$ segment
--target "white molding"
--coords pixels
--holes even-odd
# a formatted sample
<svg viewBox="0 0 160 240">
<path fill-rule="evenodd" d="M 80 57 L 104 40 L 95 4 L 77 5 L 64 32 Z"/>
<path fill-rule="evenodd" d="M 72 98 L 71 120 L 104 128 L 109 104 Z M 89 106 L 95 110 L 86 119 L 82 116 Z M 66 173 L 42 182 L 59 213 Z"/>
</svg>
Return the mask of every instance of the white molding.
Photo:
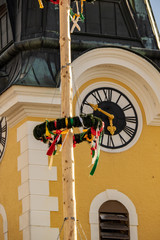
<svg viewBox="0 0 160 240">
<path fill-rule="evenodd" d="M 160 74 L 156 68 L 152 64 L 142 57 L 130 51 L 119 48 L 113 48 L 110 47 L 106 48 L 98 48 L 87 52 L 79 57 L 73 61 L 72 66 L 72 72 L 74 84 L 72 85 L 77 87 L 73 89 L 73 94 L 79 94 L 78 89 L 89 80 L 96 79 L 104 78 L 104 81 L 107 81 L 108 77 L 114 79 L 124 84 L 134 91 L 137 96 L 140 100 L 144 108 L 147 124 L 159 126 L 160 124 L 160 95 L 159 91 L 160 87 Z"/>
<path fill-rule="evenodd" d="M 52 240 L 57 240 L 57 237 L 59 233 L 58 229 L 54 228 L 45 227 L 35 226 L 33 227 L 31 227 L 31 239 L 38 240 L 45 240 L 43 239 Z"/>
<path fill-rule="evenodd" d="M 51 233 L 53 233 L 53 239 L 57 239 L 54 236 L 56 233 L 58 237 L 59 229 L 55 228 L 50 228 L 50 211 L 59 211 L 58 202 L 58 197 L 53 197 L 49 196 L 49 181 L 57 181 L 57 167 L 53 167 L 49 170 L 48 163 L 48 156 L 46 155 L 47 147 L 48 146 L 33 138 L 33 130 L 36 125 L 41 123 L 37 122 L 27 121 L 17 129 L 17 142 L 20 142 L 20 155 L 17 160 L 17 165 L 18 171 L 21 171 L 21 184 L 18 188 L 18 198 L 22 203 L 22 214 L 19 218 L 19 230 L 23 232 L 23 240 L 34 240 L 41 239 L 46 233 L 46 228 L 48 231 L 48 236 L 47 240 L 51 240 Z"/>
<path fill-rule="evenodd" d="M 138 240 L 137 228 L 138 224 L 138 219 L 135 206 L 134 205 L 130 199 L 124 194 L 114 189 L 107 189 L 107 190 L 97 195 L 92 201 L 90 207 L 89 215 L 89 219 L 91 230 L 91 240 L 98 240 L 99 238 L 99 209 L 104 202 L 111 200 L 115 200 L 123 204 L 126 208 L 129 214 L 130 234 L 130 239 L 133 240 Z"/>
<path fill-rule="evenodd" d="M 50 88 L 38 87 L 22 86 L 18 86 L 14 85 L 4 92 L 0 97 L 0 116 L 6 116 L 9 127 L 12 127 L 25 118 L 30 116 L 33 117 L 55 118 L 60 117 L 61 101 L 60 93 L 60 89 L 58 88 Z"/>
<path fill-rule="evenodd" d="M 4 240 L 8 240 L 8 226 L 7 215 L 5 209 L 1 203 L 0 206 L 0 215 L 2 216 L 3 224 L 3 228 Z"/>
</svg>

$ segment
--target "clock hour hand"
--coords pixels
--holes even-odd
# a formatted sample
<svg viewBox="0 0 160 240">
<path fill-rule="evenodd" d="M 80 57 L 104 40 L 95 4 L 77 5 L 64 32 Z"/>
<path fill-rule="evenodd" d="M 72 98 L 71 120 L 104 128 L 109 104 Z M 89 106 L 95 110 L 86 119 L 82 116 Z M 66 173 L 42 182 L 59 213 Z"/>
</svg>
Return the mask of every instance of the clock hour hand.
<svg viewBox="0 0 160 240">
<path fill-rule="evenodd" d="M 107 127 L 107 129 L 110 133 L 112 136 L 116 130 L 116 128 L 117 127 L 113 126 L 113 123 L 114 115 L 107 112 L 98 107 L 99 106 L 94 104 L 88 103 L 94 110 L 94 111 L 98 110 L 100 112 L 104 114 L 109 118 L 109 122 L 110 126 Z"/>
</svg>

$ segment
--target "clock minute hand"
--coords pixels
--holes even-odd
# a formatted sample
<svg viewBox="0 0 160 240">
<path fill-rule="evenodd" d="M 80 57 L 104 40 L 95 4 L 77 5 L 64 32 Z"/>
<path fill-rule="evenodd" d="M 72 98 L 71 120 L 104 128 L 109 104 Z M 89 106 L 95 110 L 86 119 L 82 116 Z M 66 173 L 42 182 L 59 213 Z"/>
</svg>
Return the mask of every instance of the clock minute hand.
<svg viewBox="0 0 160 240">
<path fill-rule="evenodd" d="M 93 104 L 89 103 L 89 105 L 95 110 L 93 111 L 99 110 L 97 111 L 101 112 L 106 115 L 109 119 L 110 126 L 107 127 L 107 129 L 110 133 L 112 136 L 116 130 L 116 128 L 117 127 L 113 126 L 113 121 L 112 120 L 114 119 L 114 115 L 113 114 L 109 114 L 109 113 L 105 111 L 100 108 L 98 108 L 98 105 Z"/>
<path fill-rule="evenodd" d="M 93 111 L 99 110 L 97 111 L 101 112 L 107 116 L 109 117 L 107 118 L 114 119 L 114 115 L 110 114 L 109 113 L 105 111 L 100 108 L 98 108 L 98 105 L 93 104 L 89 103 L 89 105 L 95 110 Z"/>
</svg>

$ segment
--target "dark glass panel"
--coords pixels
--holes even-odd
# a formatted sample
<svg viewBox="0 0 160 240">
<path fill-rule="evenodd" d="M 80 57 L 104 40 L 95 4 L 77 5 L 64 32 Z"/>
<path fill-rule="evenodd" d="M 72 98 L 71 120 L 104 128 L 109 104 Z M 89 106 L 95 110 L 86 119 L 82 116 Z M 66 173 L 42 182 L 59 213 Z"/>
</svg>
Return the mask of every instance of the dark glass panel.
<svg viewBox="0 0 160 240">
<path fill-rule="evenodd" d="M 55 6 L 56 5 L 50 4 L 50 7 L 45 6 L 47 7 L 46 26 L 46 30 L 49 31 L 53 31 L 54 28 L 54 31 L 59 32 L 59 11 L 58 7 L 57 10 Z"/>
<path fill-rule="evenodd" d="M 7 18 L 8 32 L 8 42 L 12 41 L 13 40 L 13 36 L 11 27 L 10 20 L 8 15 L 7 13 Z"/>
<path fill-rule="evenodd" d="M 93 4 L 86 4 L 86 12 L 85 16 L 86 22 L 86 32 L 91 33 L 95 33 L 99 34 L 100 32 L 100 17 L 99 6 L 99 2 L 97 1 Z"/>
<path fill-rule="evenodd" d="M 110 35 L 114 35 L 116 34 L 115 19 L 115 14 L 114 3 L 106 2 L 102 2 L 100 3 L 101 15 L 101 20 L 102 34 Z"/>
<path fill-rule="evenodd" d="M 6 29 L 7 23 L 6 14 L 1 18 L 1 22 L 2 34 L 2 48 L 6 46 L 7 44 L 7 27 Z"/>
<path fill-rule="evenodd" d="M 117 4 L 115 5 L 116 9 L 116 21 L 117 31 L 117 35 L 120 36 L 128 37 L 130 36 L 128 31 L 127 26 L 124 20 L 124 18 L 120 9 L 119 5 Z"/>
</svg>

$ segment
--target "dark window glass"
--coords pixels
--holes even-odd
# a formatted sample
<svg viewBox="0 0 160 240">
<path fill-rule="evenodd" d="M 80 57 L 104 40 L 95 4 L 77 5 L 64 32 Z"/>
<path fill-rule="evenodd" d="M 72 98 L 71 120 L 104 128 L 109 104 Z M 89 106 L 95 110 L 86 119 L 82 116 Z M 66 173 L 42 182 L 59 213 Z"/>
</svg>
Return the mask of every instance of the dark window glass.
<svg viewBox="0 0 160 240">
<path fill-rule="evenodd" d="M 101 20 L 102 30 L 102 34 L 111 35 L 116 35 L 116 31 L 115 18 L 115 10 L 114 3 L 106 2 L 101 2 Z"/>
<path fill-rule="evenodd" d="M 8 42 L 12 41 L 13 39 L 12 31 L 10 21 L 9 16 L 7 16 L 8 30 Z"/>
<path fill-rule="evenodd" d="M 117 3 L 115 7 L 116 9 L 116 19 L 117 31 L 117 35 L 120 36 L 129 37 L 129 33 L 127 28 L 127 24 L 126 24 L 123 16 L 119 6 Z"/>
<path fill-rule="evenodd" d="M 2 17 L 1 18 L 1 27 L 2 31 L 1 29 L 2 33 L 2 48 L 4 48 L 7 44 L 7 21 L 6 16 L 7 18 L 6 14 Z"/>
<path fill-rule="evenodd" d="M 86 12 L 85 16 L 86 22 L 86 32 L 91 33 L 95 33 L 99 34 L 100 32 L 100 19 L 99 2 L 97 1 L 93 4 L 86 4 Z"/>
<path fill-rule="evenodd" d="M 6 4 L 2 4 L 4 5 L 0 5 L 0 50 L 7 46 L 13 39 L 12 31 L 9 18 L 6 6 Z"/>
</svg>

